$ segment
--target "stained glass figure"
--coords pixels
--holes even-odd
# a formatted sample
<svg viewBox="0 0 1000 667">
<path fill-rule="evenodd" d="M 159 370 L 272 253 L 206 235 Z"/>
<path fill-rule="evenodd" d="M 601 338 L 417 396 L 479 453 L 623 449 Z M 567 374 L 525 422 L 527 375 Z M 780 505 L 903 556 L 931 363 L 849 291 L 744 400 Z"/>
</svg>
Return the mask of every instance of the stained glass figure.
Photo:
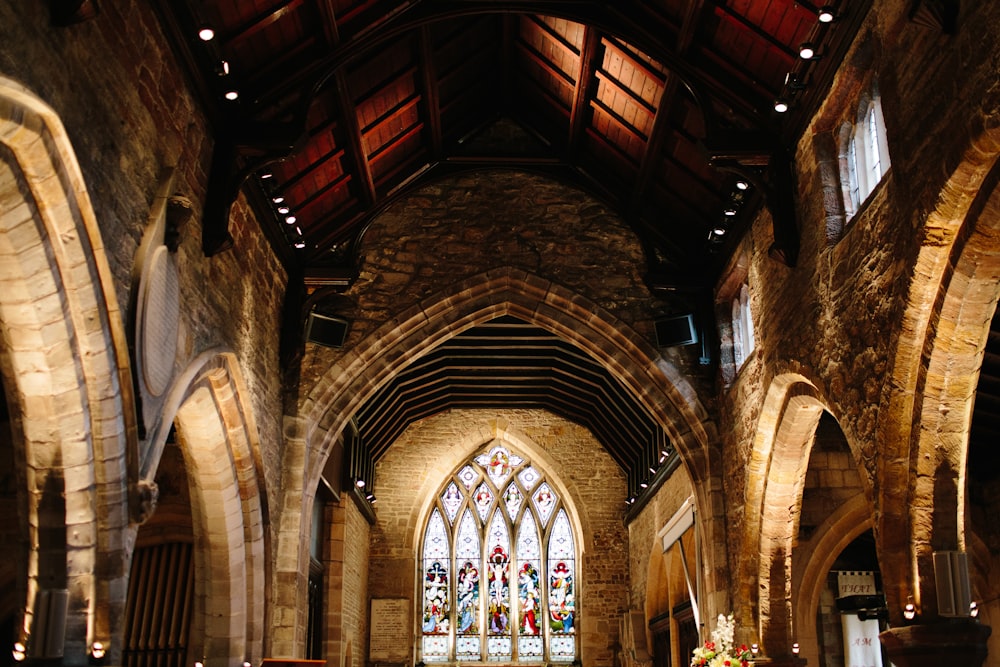
<svg viewBox="0 0 1000 667">
<path fill-rule="evenodd" d="M 534 660 L 542 657 L 543 652 L 542 633 L 543 614 L 540 608 L 542 593 L 539 587 L 539 571 L 541 555 L 538 533 L 535 522 L 531 514 L 526 514 L 519 527 L 516 548 L 518 568 L 518 660 L 523 661 Z"/>
<path fill-rule="evenodd" d="M 497 487 L 501 486 L 510 474 L 512 467 L 516 467 L 522 463 L 523 459 L 517 455 L 513 455 L 505 448 L 501 446 L 496 446 L 488 453 L 480 455 L 474 460 L 485 468 L 490 478 Z"/>
<path fill-rule="evenodd" d="M 447 488 L 441 498 L 441 502 L 450 523 L 453 523 L 461 505 L 463 497 L 456 484 L 452 481 Z"/>
<path fill-rule="evenodd" d="M 575 655 L 576 645 L 574 638 L 571 642 L 567 637 L 574 634 L 576 625 L 575 606 L 575 584 L 574 580 L 575 562 L 575 553 L 570 523 L 565 510 L 559 510 L 553 524 L 548 546 L 548 557 L 549 589 L 548 594 L 549 624 L 552 637 L 550 644 L 550 657 L 557 661 L 572 661 Z"/>
<path fill-rule="evenodd" d="M 425 634 L 447 634 L 449 629 L 449 607 L 448 574 L 447 565 L 439 561 L 434 561 L 425 569 L 424 592 L 424 612 L 422 629 Z"/>
<path fill-rule="evenodd" d="M 456 578 L 456 605 L 457 615 L 456 635 L 471 640 L 462 642 L 458 650 L 459 658 L 479 659 L 480 655 L 479 633 L 480 603 L 480 569 L 481 557 L 479 525 L 471 512 L 467 509 L 464 514 L 460 525 L 456 547 L 456 561 L 459 567 Z"/>
<path fill-rule="evenodd" d="M 489 600 L 488 615 L 488 634 L 493 635 L 510 635 L 510 612 L 509 569 L 509 538 L 506 524 L 498 510 L 491 520 L 489 550 L 487 557 Z"/>
<path fill-rule="evenodd" d="M 523 501 L 523 495 L 514 482 L 511 482 L 504 493 L 503 498 L 508 515 L 511 521 L 515 521 L 519 510 Z"/>
<path fill-rule="evenodd" d="M 541 525 L 545 527 L 557 501 L 557 497 L 548 484 L 543 482 L 533 496 L 533 501 L 538 512 Z"/>
<path fill-rule="evenodd" d="M 476 508 L 481 520 L 485 522 L 494 498 L 493 494 L 485 482 L 477 488 L 474 498 Z"/>
</svg>

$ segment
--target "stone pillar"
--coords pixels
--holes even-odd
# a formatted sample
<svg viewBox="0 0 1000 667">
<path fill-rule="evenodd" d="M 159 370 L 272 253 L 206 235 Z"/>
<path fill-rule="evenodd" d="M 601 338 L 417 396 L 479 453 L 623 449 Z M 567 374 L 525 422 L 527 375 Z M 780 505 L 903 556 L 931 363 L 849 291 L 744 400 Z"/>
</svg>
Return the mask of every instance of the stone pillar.
<svg viewBox="0 0 1000 667">
<path fill-rule="evenodd" d="M 930 624 L 920 624 L 892 628 L 881 633 L 880 638 L 889 659 L 897 667 L 936 667 L 943 664 L 952 667 L 981 667 L 987 655 L 987 640 L 991 633 L 991 628 L 971 619 L 962 618 Z"/>
</svg>

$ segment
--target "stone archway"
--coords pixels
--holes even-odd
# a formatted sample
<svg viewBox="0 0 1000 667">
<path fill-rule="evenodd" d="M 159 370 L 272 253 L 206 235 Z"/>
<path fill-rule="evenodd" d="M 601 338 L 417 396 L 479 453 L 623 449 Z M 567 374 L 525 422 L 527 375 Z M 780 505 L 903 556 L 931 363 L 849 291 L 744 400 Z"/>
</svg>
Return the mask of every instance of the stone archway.
<svg viewBox="0 0 1000 667">
<path fill-rule="evenodd" d="M 804 377 L 796 374 L 785 374 L 774 379 L 768 392 L 757 428 L 754 445 L 747 471 L 745 494 L 746 507 L 741 538 L 744 544 L 760 547 L 745 549 L 738 565 L 739 599 L 747 600 L 745 608 L 736 612 L 756 616 L 757 637 L 766 655 L 773 657 L 789 657 L 795 631 L 792 603 L 792 551 L 798 531 L 798 516 L 814 433 L 825 408 L 814 385 Z"/>
<path fill-rule="evenodd" d="M 265 611 L 268 505 L 263 483 L 257 427 L 246 401 L 247 393 L 233 353 L 213 349 L 197 357 L 182 374 L 167 398 L 163 423 L 174 423 L 188 473 L 195 538 L 195 609 L 189 653 L 198 658 L 236 664 L 259 661 L 264 655 Z M 158 454 L 145 460 L 139 474 L 144 482 L 152 483 L 163 447 L 161 442 L 150 450 Z"/>
<path fill-rule="evenodd" d="M 938 206 L 927 220 L 892 372 L 890 413 L 898 417 L 885 425 L 882 436 L 887 446 L 879 476 L 881 514 L 876 528 L 882 550 L 913 554 L 910 559 L 887 573 L 885 584 L 891 611 L 898 623 L 901 604 L 910 594 L 928 617 L 936 616 L 932 550 L 964 548 L 964 494 L 968 433 L 973 399 L 990 319 L 1000 293 L 1000 172 L 1000 129 L 981 134 L 945 187 Z"/>
<path fill-rule="evenodd" d="M 290 556 L 278 559 L 275 576 L 276 606 L 291 609 L 304 598 L 307 543 L 299 528 L 313 501 L 308 490 L 315 488 L 324 460 L 349 417 L 389 378 L 406 364 L 462 330 L 501 315 L 510 314 L 551 331 L 606 363 L 611 371 L 642 400 L 671 437 L 695 486 L 696 505 L 705 509 L 700 530 L 705 531 L 704 540 L 722 543 L 724 534 L 721 510 L 714 516 L 710 481 L 715 473 L 715 462 L 710 462 L 710 446 L 716 434 L 696 394 L 677 369 L 658 356 L 649 343 L 591 302 L 553 283 L 516 269 L 499 269 L 467 279 L 399 315 L 397 319 L 381 328 L 334 366 L 320 380 L 300 407 L 300 414 L 285 431 L 291 434 L 286 444 L 300 465 L 286 467 L 282 492 L 303 498 L 303 513 L 283 512 L 278 539 L 290 543 L 278 551 Z M 302 641 L 294 627 L 275 627 L 275 649 L 291 656 Z M 718 580 L 721 569 L 709 557 L 704 565 L 707 590 L 725 590 Z"/>
<path fill-rule="evenodd" d="M 90 643 L 97 641 L 110 645 L 112 661 L 119 655 L 127 561 L 119 556 L 129 528 L 126 452 L 137 443 L 127 341 L 97 223 L 72 146 L 56 113 L 28 90 L 0 76 L 0 260 L 4 268 L 0 293 L 0 323 L 6 343 L 0 355 L 20 471 L 30 471 L 23 487 L 27 510 L 21 530 L 27 545 L 27 567 L 18 577 L 25 605 L 19 633 L 31 656 L 60 655 L 65 664 L 87 664 Z M 41 610 L 42 600 L 64 599 L 66 605 L 49 609 L 50 622 L 65 624 L 65 642 L 47 648 L 43 637 L 31 637 L 34 615 Z"/>
<path fill-rule="evenodd" d="M 933 551 L 966 549 L 965 504 L 969 427 L 985 342 L 1000 290 L 1000 127 L 978 132 L 942 190 L 935 208 L 924 224 L 887 395 L 889 419 L 883 422 L 879 436 L 886 446 L 880 458 L 878 508 L 875 530 L 882 553 L 908 553 L 908 559 L 885 560 L 883 578 L 893 625 L 902 626 L 902 605 L 912 596 L 919 616 L 915 629 L 897 627 L 882 635 L 891 658 L 904 648 L 929 655 L 948 654 L 958 632 L 953 627 L 940 625 L 933 562 Z M 985 656 L 988 627 L 967 623 L 970 634 L 963 641 L 964 656 L 955 658 L 977 665 Z"/>
</svg>

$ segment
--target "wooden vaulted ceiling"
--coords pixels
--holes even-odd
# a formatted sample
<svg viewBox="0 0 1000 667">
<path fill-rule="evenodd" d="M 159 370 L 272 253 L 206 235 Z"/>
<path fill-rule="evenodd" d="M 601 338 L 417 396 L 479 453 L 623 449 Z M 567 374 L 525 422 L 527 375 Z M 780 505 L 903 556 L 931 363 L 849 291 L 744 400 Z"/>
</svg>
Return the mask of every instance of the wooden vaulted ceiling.
<svg viewBox="0 0 1000 667">
<path fill-rule="evenodd" d="M 356 247 L 370 220 L 393 199 L 435 179 L 463 170 L 497 167 L 541 172 L 578 186 L 611 205 L 634 230 L 647 253 L 646 280 L 651 290 L 704 290 L 715 283 L 729 248 L 761 205 L 769 208 L 774 227 L 773 257 L 794 265 L 798 247 L 789 158 L 872 0 L 829 0 L 836 20 L 822 23 L 813 0 L 616 0 L 612 2 L 553 0 L 155 0 L 160 16 L 208 111 L 217 137 L 203 220 L 203 248 L 209 256 L 230 247 L 229 209 L 241 191 L 249 198 L 280 257 L 307 288 L 350 286 L 356 271 Z M 398 403 L 375 402 L 361 414 L 397 409 L 416 416 L 420 392 L 445 391 L 453 404 L 511 403 L 518 391 L 498 380 L 493 390 L 465 388 L 451 363 L 490 376 L 497 360 L 530 366 L 538 380 L 523 395 L 550 394 L 542 403 L 558 411 L 565 375 L 587 378 L 592 360 L 581 363 L 555 341 L 533 361 L 512 361 L 528 343 L 515 334 L 499 356 L 495 350 L 470 363 L 467 348 L 445 347 L 382 394 Z M 622 433 L 648 428 L 648 418 L 628 395 L 609 398 L 603 381 L 578 382 L 586 403 L 607 407 L 608 419 L 589 424 L 636 483 L 646 469 L 649 452 L 638 456 Z M 621 430 L 611 413 L 641 415 Z M 799 46 L 814 43 L 818 58 L 800 59 Z M 774 111 L 778 97 L 791 103 L 786 114 Z M 205 25 L 215 30 L 210 42 L 197 37 Z"/>
</svg>

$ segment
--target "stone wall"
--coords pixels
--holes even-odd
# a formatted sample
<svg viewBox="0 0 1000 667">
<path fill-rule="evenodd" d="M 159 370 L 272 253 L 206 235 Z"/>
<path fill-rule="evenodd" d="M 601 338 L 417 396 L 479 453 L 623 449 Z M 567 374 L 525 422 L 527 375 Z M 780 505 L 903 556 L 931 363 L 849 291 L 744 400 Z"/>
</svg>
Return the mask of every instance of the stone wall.
<svg viewBox="0 0 1000 667">
<path fill-rule="evenodd" d="M 352 322 L 344 350 L 354 347 L 398 313 L 470 277 L 496 267 L 513 267 L 530 272 L 590 299 L 654 344 L 653 321 L 656 316 L 693 312 L 696 306 L 690 295 L 674 295 L 669 302 L 652 297 L 643 280 L 647 260 L 634 233 L 601 202 L 568 185 L 537 175 L 500 170 L 475 172 L 447 178 L 400 199 L 374 221 L 363 237 L 359 254 L 360 274 L 354 286 L 332 300 L 338 314 Z M 343 353 L 310 345 L 303 366 L 303 387 L 308 387 Z M 698 362 L 699 345 L 664 350 L 670 361 L 689 374 L 694 382 L 709 379 Z"/>
<path fill-rule="evenodd" d="M 276 489 L 280 474 L 280 374 L 278 368 L 278 335 L 286 275 L 242 198 L 234 207 L 231 224 L 235 248 L 207 260 L 201 250 L 200 216 L 212 151 L 211 129 L 199 102 L 189 91 L 188 82 L 173 55 L 149 3 L 124 0 L 101 1 L 98 17 L 71 27 L 51 27 L 47 2 L 15 2 L 4 0 L 0 2 L 0 74 L 21 83 L 57 111 L 71 139 L 101 231 L 115 283 L 114 289 L 126 320 L 135 314 L 128 311 L 132 291 L 137 288 L 132 277 L 134 259 L 164 168 L 177 167 L 176 191 L 194 202 L 195 217 L 184 230 L 178 254 L 181 308 L 180 339 L 176 368 L 180 370 L 205 349 L 226 345 L 237 354 L 261 436 L 268 489 Z"/>
</svg>

